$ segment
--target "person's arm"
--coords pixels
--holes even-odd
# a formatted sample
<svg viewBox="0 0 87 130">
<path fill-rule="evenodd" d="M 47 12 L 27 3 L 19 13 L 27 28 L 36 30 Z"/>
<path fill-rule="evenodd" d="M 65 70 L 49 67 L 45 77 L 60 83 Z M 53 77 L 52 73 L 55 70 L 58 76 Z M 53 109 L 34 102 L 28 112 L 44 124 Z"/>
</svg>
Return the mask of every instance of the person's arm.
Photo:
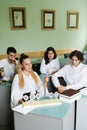
<svg viewBox="0 0 87 130">
<path fill-rule="evenodd" d="M 47 71 L 45 61 L 43 57 L 40 68 L 40 72 L 43 74 L 47 74 Z"/>
<path fill-rule="evenodd" d="M 65 86 L 61 85 L 60 84 L 59 80 L 58 79 L 58 72 L 56 73 L 52 76 L 52 81 L 54 85 L 57 89 L 59 93 L 61 93 L 67 89 Z M 61 76 L 62 76 L 62 75 L 61 74 Z"/>
<path fill-rule="evenodd" d="M 76 76 L 77 77 L 77 79 L 75 79 L 75 81 L 72 82 L 71 84 L 69 83 L 70 85 L 67 85 L 65 88 L 64 86 L 58 86 L 58 90 L 61 91 L 61 92 L 64 91 L 65 89 L 69 89 L 70 88 L 78 90 L 77 89 L 83 88 L 83 87 L 87 87 L 87 79 L 86 78 L 87 77 L 87 66 L 84 67 L 81 69 L 81 71 L 79 71 L 78 75 Z M 73 80 L 72 78 L 71 80 Z M 66 68 L 67 71 L 67 68 Z M 70 75 L 67 75 L 70 76 Z M 66 75 L 65 76 L 66 77 Z M 69 70 L 68 71 L 69 71 Z M 65 73 L 66 74 L 66 73 Z M 74 76 L 74 75 L 73 76 Z M 69 79 L 68 79 L 69 80 Z M 69 82 L 70 82 L 70 81 Z"/>
<path fill-rule="evenodd" d="M 47 84 L 49 80 L 48 76 L 47 75 L 44 79 L 43 85 L 44 91 L 44 96 L 48 95 L 48 93 Z"/>
<path fill-rule="evenodd" d="M 66 86 L 59 85 L 61 86 L 57 86 L 59 87 L 57 88 L 59 93 L 61 93 L 65 91 L 66 90 L 67 90 Z"/>
<path fill-rule="evenodd" d="M 76 90 L 82 88 L 82 87 L 87 87 L 87 67 L 84 68 L 83 71 L 81 72 L 81 74 L 78 74 L 77 78 L 78 77 L 78 79 L 77 82 L 74 83 L 76 83 L 66 86 L 67 89 L 71 88 L 76 89 Z M 80 75 L 80 76 L 79 76 Z M 78 76 L 79 76 L 79 77 Z"/>
<path fill-rule="evenodd" d="M 60 65 L 58 57 L 55 59 L 54 60 L 54 72 L 56 72 L 60 69 Z"/>
<path fill-rule="evenodd" d="M 11 106 L 12 108 L 16 106 L 21 102 L 19 101 L 23 99 L 22 98 L 20 92 L 19 84 L 18 75 L 15 75 L 14 79 L 12 83 L 11 94 Z"/>
<path fill-rule="evenodd" d="M 67 68 L 67 66 L 65 66 L 62 68 L 54 74 L 52 76 L 52 82 L 57 89 L 60 85 L 58 78 L 59 77 L 63 77 L 64 79 L 65 75 L 65 72 Z"/>
<path fill-rule="evenodd" d="M 38 90 L 36 91 L 40 92 L 42 98 L 44 95 L 47 95 L 48 97 L 49 93 L 47 87 L 47 83 L 49 79 L 48 77 L 44 77 L 44 82 L 42 82 L 38 74 L 35 72 L 38 78 Z"/>
</svg>

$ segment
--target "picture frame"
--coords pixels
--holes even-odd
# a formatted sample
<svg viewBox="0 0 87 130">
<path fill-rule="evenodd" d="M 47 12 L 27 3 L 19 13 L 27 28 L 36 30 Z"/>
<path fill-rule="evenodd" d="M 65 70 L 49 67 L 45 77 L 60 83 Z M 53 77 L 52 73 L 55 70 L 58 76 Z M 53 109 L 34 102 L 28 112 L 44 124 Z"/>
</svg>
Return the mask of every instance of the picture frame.
<svg viewBox="0 0 87 130">
<path fill-rule="evenodd" d="M 10 16 L 10 24 L 11 30 L 22 30 L 27 28 L 26 23 L 26 8 L 24 7 L 11 7 L 9 8 Z"/>
<path fill-rule="evenodd" d="M 42 18 L 42 30 L 54 30 L 55 28 L 55 10 L 53 10 L 43 9 L 41 14 Z"/>
<path fill-rule="evenodd" d="M 67 29 L 70 30 L 74 30 L 79 28 L 79 12 L 77 11 L 67 11 Z"/>
</svg>

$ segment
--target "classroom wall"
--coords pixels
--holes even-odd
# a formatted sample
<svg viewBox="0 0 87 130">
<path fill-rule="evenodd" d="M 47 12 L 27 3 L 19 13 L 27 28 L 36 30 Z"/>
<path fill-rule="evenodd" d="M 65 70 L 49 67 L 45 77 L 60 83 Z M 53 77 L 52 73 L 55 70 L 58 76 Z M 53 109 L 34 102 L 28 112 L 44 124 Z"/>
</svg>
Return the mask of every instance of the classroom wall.
<svg viewBox="0 0 87 130">
<path fill-rule="evenodd" d="M 17 50 L 19 52 L 25 52 L 34 51 L 45 50 L 48 46 L 52 46 L 57 49 L 70 48 L 76 48 L 80 50 L 86 50 L 87 46 L 86 44 L 87 42 L 87 34 L 86 36 L 87 30 L 87 13 L 86 15 L 87 9 L 87 1 L 85 0 L 0 0 L 0 44 L 0 54 L 2 54 L 6 53 L 6 50 L 8 46 L 14 46 Z M 28 29 L 22 30 L 12 30 L 11 31 L 10 26 L 9 7 L 26 7 L 27 28 Z M 42 30 L 41 27 L 41 10 L 43 9 L 51 9 L 56 11 L 56 26 L 55 30 Z M 66 29 L 67 11 L 69 10 L 74 10 L 79 11 L 79 29 L 75 30 L 68 30 Z"/>
</svg>

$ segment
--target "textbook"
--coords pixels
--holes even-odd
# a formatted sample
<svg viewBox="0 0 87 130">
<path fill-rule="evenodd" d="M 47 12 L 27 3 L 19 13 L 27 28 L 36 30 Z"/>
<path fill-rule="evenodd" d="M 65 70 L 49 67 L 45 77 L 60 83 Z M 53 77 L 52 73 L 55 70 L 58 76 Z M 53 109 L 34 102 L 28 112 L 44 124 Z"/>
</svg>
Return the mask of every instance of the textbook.
<svg viewBox="0 0 87 130">
<path fill-rule="evenodd" d="M 71 103 L 77 100 L 81 97 L 81 94 L 79 90 L 70 89 L 66 90 L 64 92 L 60 93 L 59 94 L 59 99 L 62 101 L 66 102 Z"/>
</svg>

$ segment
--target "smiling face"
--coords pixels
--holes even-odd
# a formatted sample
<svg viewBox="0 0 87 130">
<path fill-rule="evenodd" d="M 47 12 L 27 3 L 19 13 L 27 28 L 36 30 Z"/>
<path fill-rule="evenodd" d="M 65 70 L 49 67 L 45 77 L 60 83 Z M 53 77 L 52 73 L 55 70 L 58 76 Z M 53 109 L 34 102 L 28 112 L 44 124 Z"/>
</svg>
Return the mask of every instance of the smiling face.
<svg viewBox="0 0 87 130">
<path fill-rule="evenodd" d="M 23 71 L 30 72 L 31 72 L 32 68 L 32 66 L 31 59 L 29 58 L 25 58 L 27 59 L 24 59 L 21 65 L 21 66 L 23 70 Z"/>
<path fill-rule="evenodd" d="M 73 56 L 71 60 L 73 66 L 77 67 L 81 62 L 82 61 L 78 60 L 79 59 L 75 56 Z"/>
</svg>

